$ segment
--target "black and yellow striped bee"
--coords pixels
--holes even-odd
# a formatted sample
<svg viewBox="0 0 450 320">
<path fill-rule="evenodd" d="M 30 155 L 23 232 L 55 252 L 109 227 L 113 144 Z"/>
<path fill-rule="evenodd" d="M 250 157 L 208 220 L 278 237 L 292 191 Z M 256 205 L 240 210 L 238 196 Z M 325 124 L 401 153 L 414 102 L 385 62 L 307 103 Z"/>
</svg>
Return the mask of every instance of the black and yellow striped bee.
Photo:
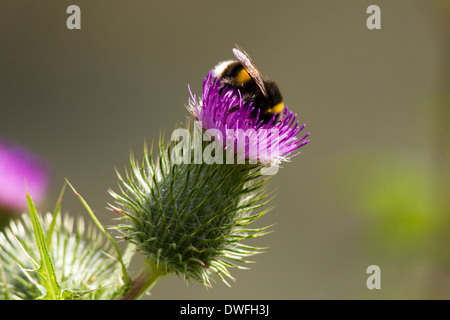
<svg viewBox="0 0 450 320">
<path fill-rule="evenodd" d="M 275 82 L 264 79 L 251 58 L 242 48 L 237 45 L 233 49 L 233 53 L 238 60 L 223 61 L 216 65 L 213 72 L 213 76 L 220 79 L 224 86 L 230 86 L 240 90 L 243 101 L 252 102 L 252 106 L 255 108 L 253 112 L 255 116 L 259 113 L 259 119 L 262 119 L 267 124 L 276 113 L 275 120 L 279 121 L 284 109 L 284 104 L 282 96 Z M 239 108 L 235 107 L 229 111 L 230 113 L 235 111 Z"/>
</svg>

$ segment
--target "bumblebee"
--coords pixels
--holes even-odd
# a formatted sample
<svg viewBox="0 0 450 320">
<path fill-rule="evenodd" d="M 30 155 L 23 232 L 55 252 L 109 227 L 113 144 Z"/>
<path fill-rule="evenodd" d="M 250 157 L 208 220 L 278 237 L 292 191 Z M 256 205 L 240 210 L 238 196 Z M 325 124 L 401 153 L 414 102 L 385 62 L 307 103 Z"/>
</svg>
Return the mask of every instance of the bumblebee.
<svg viewBox="0 0 450 320">
<path fill-rule="evenodd" d="M 242 99 L 246 102 L 252 102 L 252 107 L 254 107 L 252 114 L 267 123 L 275 116 L 275 121 L 280 121 L 284 108 L 284 104 L 282 96 L 275 82 L 264 79 L 251 58 L 242 48 L 237 45 L 233 49 L 233 53 L 237 60 L 224 61 L 217 64 L 213 71 L 213 76 L 220 79 L 221 83 L 225 86 L 236 88 L 241 91 Z M 229 113 L 237 111 L 239 107 L 237 106 L 230 109 Z"/>
</svg>

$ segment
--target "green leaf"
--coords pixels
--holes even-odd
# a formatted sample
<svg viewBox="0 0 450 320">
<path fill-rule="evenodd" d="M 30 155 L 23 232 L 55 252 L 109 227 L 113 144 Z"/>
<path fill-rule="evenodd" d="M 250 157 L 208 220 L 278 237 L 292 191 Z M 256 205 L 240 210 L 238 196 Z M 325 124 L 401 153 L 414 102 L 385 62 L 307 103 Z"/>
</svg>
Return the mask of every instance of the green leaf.
<svg viewBox="0 0 450 320">
<path fill-rule="evenodd" d="M 36 243 L 38 247 L 39 253 L 41 259 L 39 268 L 36 270 L 42 283 L 41 284 L 46 290 L 46 295 L 40 298 L 44 299 L 50 299 L 55 300 L 61 298 L 61 290 L 56 277 L 55 271 L 53 267 L 52 261 L 47 248 L 46 239 L 43 232 L 40 222 L 38 218 L 37 212 L 33 202 L 30 196 L 27 191 L 27 199 L 28 209 L 32 223 L 36 239 Z"/>
<path fill-rule="evenodd" d="M 47 232 L 46 239 L 47 246 L 50 247 L 51 243 L 52 236 L 55 226 L 57 217 L 60 210 L 62 199 L 66 186 L 66 184 L 64 184 L 59 196 L 52 216 L 52 220 L 49 228 Z"/>
<path fill-rule="evenodd" d="M 127 271 L 127 269 L 126 265 L 123 260 L 121 252 L 117 244 L 113 238 L 106 230 L 96 216 L 90 207 L 80 194 L 76 191 L 74 187 L 66 180 L 67 183 L 71 188 L 75 194 L 79 199 L 90 215 L 94 222 L 100 230 L 106 237 L 111 243 L 116 251 L 118 260 L 121 265 L 122 269 L 122 280 L 127 284 L 131 283 L 131 279 Z"/>
</svg>

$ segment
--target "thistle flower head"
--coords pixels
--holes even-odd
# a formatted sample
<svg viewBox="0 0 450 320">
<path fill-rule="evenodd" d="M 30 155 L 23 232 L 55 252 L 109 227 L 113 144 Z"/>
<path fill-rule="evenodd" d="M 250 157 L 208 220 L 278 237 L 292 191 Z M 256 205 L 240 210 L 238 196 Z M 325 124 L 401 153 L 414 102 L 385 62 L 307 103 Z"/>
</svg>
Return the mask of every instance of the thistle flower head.
<svg viewBox="0 0 450 320">
<path fill-rule="evenodd" d="M 49 213 L 40 218 L 43 232 L 47 233 L 50 228 L 54 228 L 53 234 L 48 244 L 48 250 L 56 275 L 56 279 L 62 290 L 66 290 L 65 298 L 74 299 L 101 299 L 111 283 L 111 274 L 115 271 L 116 262 L 109 244 L 101 233 L 94 227 L 85 224 L 81 218 L 76 221 L 68 215 L 58 215 L 52 227 L 52 214 Z M 9 225 L 0 235 L 0 299 L 26 300 L 41 298 L 47 294 L 43 286 L 38 271 L 39 265 L 43 264 L 36 241 L 31 218 L 28 214 L 22 214 L 18 220 L 11 220 Z"/>
<path fill-rule="evenodd" d="M 22 147 L 11 143 L 0 140 L 0 206 L 12 212 L 21 212 L 26 209 L 27 205 L 26 198 L 26 187 L 36 202 L 39 202 L 44 196 L 48 186 L 48 170 L 45 164 L 29 151 Z"/>
<path fill-rule="evenodd" d="M 259 118 L 260 110 L 250 102 L 243 100 L 238 89 L 231 87 L 224 86 L 219 79 L 213 77 L 213 70 L 211 70 L 203 81 L 203 90 L 201 99 L 197 101 L 196 97 L 191 93 L 188 109 L 195 119 L 201 123 L 204 130 L 219 130 L 219 137 L 215 136 L 216 141 L 223 143 L 225 149 L 234 148 L 234 153 L 242 153 L 245 158 L 258 163 L 267 164 L 278 164 L 282 161 L 288 160 L 299 153 L 298 149 L 308 143 L 309 132 L 299 139 L 297 135 L 304 129 L 305 125 L 300 126 L 296 115 L 286 107 L 278 118 L 274 115 L 267 123 Z M 239 144 L 239 140 L 245 143 Z"/>
<path fill-rule="evenodd" d="M 0 299 L 95 299 L 110 298 L 137 299 L 163 275 L 172 271 L 187 280 L 194 279 L 209 286 L 214 273 L 226 283 L 225 277 L 232 278 L 229 268 L 242 268 L 248 257 L 260 252 L 260 248 L 248 245 L 243 241 L 264 235 L 267 228 L 249 228 L 250 224 L 265 214 L 267 209 L 253 213 L 266 204 L 265 179 L 260 169 L 268 164 L 275 165 L 298 154 L 298 149 L 309 142 L 307 134 L 300 138 L 296 138 L 306 125 L 300 126 L 296 116 L 286 106 L 281 113 L 268 120 L 266 114 L 285 106 L 279 103 L 269 108 L 264 117 L 259 117 L 261 110 L 246 99 L 242 99 L 240 90 L 226 86 L 213 76 L 213 69 L 204 80 L 202 97 L 198 102 L 192 92 L 188 108 L 204 133 L 215 139 L 198 138 L 197 129 L 192 139 L 187 129 L 180 129 L 184 143 L 173 147 L 160 142 L 158 156 L 154 158 L 145 147 L 142 165 L 131 157 L 131 171 L 127 171 L 125 179 L 118 173 L 120 192 L 109 191 L 115 201 L 109 208 L 122 215 L 123 224 L 116 225 L 124 240 L 130 242 L 123 256 L 116 243 L 78 192 L 70 185 L 93 219 L 99 230 L 85 227 L 83 221 L 79 220 L 75 230 L 73 219 L 59 215 L 59 200 L 54 215 L 39 216 L 30 196 L 20 185 L 26 179 L 29 191 L 37 201 L 42 197 L 47 181 L 45 173 L 29 154 L 0 144 L 0 205 L 23 209 L 28 206 L 29 215 L 23 215 L 19 220 L 11 221 L 9 227 L 0 233 Z M 127 268 L 135 251 L 143 254 L 146 258 L 140 274 L 132 280 L 128 274 Z M 223 163 L 223 151 L 238 157 L 237 163 Z M 204 141 L 213 140 L 213 148 Z M 238 162 L 243 156 L 245 162 Z"/>
<path fill-rule="evenodd" d="M 142 166 L 131 158 L 131 170 L 124 179 L 119 173 L 120 194 L 110 190 L 115 202 L 111 206 L 112 210 L 123 215 L 123 219 L 128 222 L 117 227 L 124 239 L 136 245 L 137 250 L 160 269 L 164 267 L 166 272 L 174 272 L 187 279 L 194 279 L 208 285 L 214 272 L 224 281 L 226 276 L 231 278 L 228 267 L 242 268 L 241 262 L 246 262 L 247 257 L 259 252 L 258 248 L 241 243 L 245 240 L 265 234 L 265 228 L 253 229 L 246 227 L 266 212 L 253 213 L 253 210 L 264 205 L 264 185 L 260 165 L 277 164 L 294 156 L 300 147 L 306 144 L 307 134 L 300 138 L 295 137 L 305 127 L 299 125 L 296 115 L 285 108 L 282 115 L 267 121 L 259 120 L 259 110 L 240 96 L 239 90 L 223 86 L 211 70 L 203 83 L 203 94 L 198 102 L 192 92 L 188 108 L 204 134 L 211 133 L 215 139 L 195 138 L 183 137 L 183 154 L 171 151 L 179 150 L 178 145 L 173 147 L 160 143 L 159 156 L 155 159 L 145 150 Z M 246 162 L 222 163 L 224 148 L 234 155 L 243 156 Z M 219 146 L 218 150 L 204 143 L 208 140 Z M 195 161 L 203 156 L 204 162 Z"/>
</svg>

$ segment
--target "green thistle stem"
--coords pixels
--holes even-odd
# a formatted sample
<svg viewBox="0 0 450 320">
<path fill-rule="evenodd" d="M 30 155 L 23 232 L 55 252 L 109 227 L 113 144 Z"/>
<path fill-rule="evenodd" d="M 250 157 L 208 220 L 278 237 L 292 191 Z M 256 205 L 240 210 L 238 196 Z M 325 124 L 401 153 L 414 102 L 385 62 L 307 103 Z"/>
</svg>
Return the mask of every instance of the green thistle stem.
<svg viewBox="0 0 450 320">
<path fill-rule="evenodd" d="M 135 279 L 132 280 L 131 285 L 128 291 L 124 295 L 120 300 L 137 300 L 144 294 L 152 288 L 160 278 L 166 274 L 166 268 L 161 264 L 157 265 L 153 260 L 149 259 L 145 259 L 141 270 Z"/>
</svg>

